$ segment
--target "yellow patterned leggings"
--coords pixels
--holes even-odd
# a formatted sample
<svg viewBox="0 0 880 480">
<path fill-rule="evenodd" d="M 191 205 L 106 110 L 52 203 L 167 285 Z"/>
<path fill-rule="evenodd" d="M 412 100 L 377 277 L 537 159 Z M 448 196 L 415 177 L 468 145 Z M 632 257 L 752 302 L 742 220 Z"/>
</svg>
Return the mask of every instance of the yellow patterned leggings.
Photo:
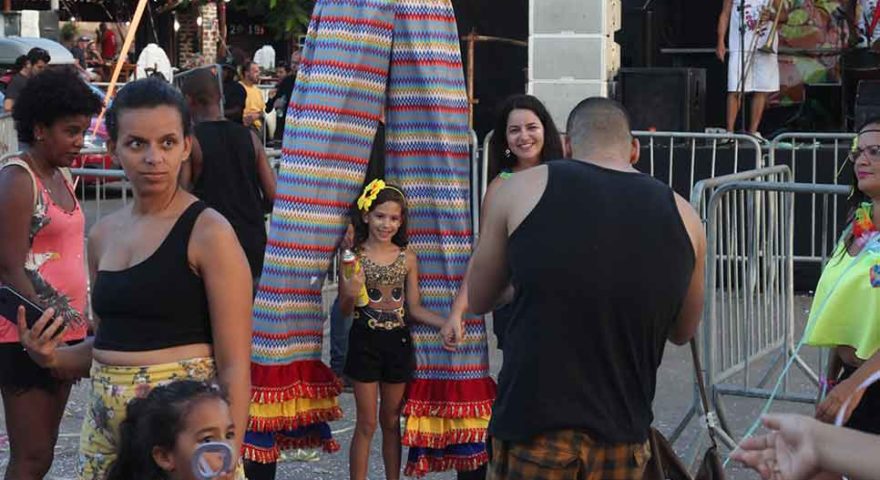
<svg viewBox="0 0 880 480">
<path fill-rule="evenodd" d="M 127 404 L 135 398 L 145 397 L 153 388 L 179 380 L 211 381 L 217 376 L 213 358 L 194 358 L 177 362 L 140 367 L 129 367 L 105 365 L 94 360 L 90 372 L 91 389 L 86 414 L 83 422 L 80 443 L 77 469 L 80 480 L 103 480 L 111 464 L 115 461 L 118 444 L 119 427 L 125 417 Z"/>
</svg>

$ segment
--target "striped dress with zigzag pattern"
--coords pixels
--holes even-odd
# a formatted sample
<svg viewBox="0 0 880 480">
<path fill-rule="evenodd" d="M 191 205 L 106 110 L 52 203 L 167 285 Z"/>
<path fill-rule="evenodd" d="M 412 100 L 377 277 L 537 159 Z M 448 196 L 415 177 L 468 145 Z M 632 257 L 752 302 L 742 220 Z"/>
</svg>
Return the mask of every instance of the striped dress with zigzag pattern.
<svg viewBox="0 0 880 480">
<path fill-rule="evenodd" d="M 318 0 L 312 16 L 294 93 L 287 113 L 281 170 L 262 277 L 254 307 L 251 420 L 245 447 L 245 458 L 262 462 L 276 461 L 281 448 L 322 446 L 327 452 L 339 449 L 326 423 L 342 416 L 336 399 L 341 385 L 321 359 L 322 329 L 321 285 L 347 221 L 346 212 L 359 193 L 381 109 L 386 106 L 386 179 L 400 186 L 408 197 L 410 246 L 420 258 L 420 287 L 424 306 L 445 316 L 462 279 L 470 253 L 472 233 L 469 218 L 469 148 L 468 111 L 455 15 L 449 0 Z M 489 377 L 485 326 L 481 318 L 469 318 L 463 343 L 456 353 L 442 351 L 437 329 L 419 324 L 412 327 L 418 370 L 407 391 L 405 444 L 410 447 L 406 475 L 417 475 L 448 469 L 473 470 L 486 462 L 485 433 L 496 384 Z"/>
</svg>

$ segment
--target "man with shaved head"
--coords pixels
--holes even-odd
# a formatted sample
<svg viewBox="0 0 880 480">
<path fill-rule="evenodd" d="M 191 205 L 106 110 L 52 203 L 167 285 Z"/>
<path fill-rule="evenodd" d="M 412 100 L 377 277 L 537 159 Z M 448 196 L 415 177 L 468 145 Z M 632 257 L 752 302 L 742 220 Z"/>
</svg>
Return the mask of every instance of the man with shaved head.
<svg viewBox="0 0 880 480">
<path fill-rule="evenodd" d="M 263 214 L 270 211 L 276 188 L 275 176 L 262 144 L 255 132 L 237 123 L 228 120 L 222 115 L 219 73 L 209 68 L 201 68 L 185 77 L 180 88 L 187 101 L 194 123 L 194 141 L 190 159 L 183 166 L 181 172 L 181 183 L 207 204 L 221 213 L 231 224 L 248 259 L 255 285 L 262 271 L 263 256 L 267 239 Z"/>
<path fill-rule="evenodd" d="M 493 450 L 489 471 L 491 479 L 641 478 L 649 456 L 648 439 L 657 372 L 667 339 L 679 345 L 688 342 L 697 328 L 703 305 L 703 268 L 705 260 L 705 238 L 698 214 L 667 186 L 632 167 L 639 160 L 639 142 L 631 136 L 628 114 L 618 103 L 604 98 L 588 98 L 574 108 L 567 123 L 567 144 L 574 159 L 549 162 L 513 175 L 499 188 L 484 217 L 480 241 L 472 261 L 469 294 L 471 309 L 480 314 L 490 311 L 508 283 L 514 284 L 513 316 L 508 327 L 504 361 L 498 382 L 498 393 L 489 427 Z"/>
</svg>

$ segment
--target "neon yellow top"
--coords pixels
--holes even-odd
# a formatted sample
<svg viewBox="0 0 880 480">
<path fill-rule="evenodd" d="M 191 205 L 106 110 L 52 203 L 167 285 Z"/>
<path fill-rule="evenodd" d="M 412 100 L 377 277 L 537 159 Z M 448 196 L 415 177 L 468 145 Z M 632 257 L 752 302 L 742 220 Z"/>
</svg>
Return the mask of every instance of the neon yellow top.
<svg viewBox="0 0 880 480">
<path fill-rule="evenodd" d="M 854 258 L 846 252 L 844 242 L 840 241 L 833 255 L 822 272 L 812 306 L 805 336 L 807 345 L 830 347 L 843 345 L 855 348 L 857 357 L 867 361 L 880 347 L 880 238 L 875 238 L 865 246 L 860 254 Z"/>
</svg>

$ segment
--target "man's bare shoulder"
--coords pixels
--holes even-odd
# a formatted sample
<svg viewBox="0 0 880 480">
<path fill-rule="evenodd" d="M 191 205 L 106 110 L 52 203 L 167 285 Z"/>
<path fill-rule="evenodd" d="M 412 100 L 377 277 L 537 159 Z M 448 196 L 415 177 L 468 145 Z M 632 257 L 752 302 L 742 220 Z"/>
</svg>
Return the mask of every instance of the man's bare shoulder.
<svg viewBox="0 0 880 480">
<path fill-rule="evenodd" d="M 508 232 L 513 232 L 537 205 L 543 195 L 548 180 L 548 166 L 540 165 L 514 174 L 500 185 L 495 193 L 490 208 L 495 209 L 505 218 Z"/>
<path fill-rule="evenodd" d="M 677 208 L 682 219 L 684 225 L 690 237 L 695 249 L 695 253 L 699 255 L 703 253 L 705 246 L 705 232 L 703 227 L 702 220 L 699 215 L 690 203 L 678 194 L 673 192 Z"/>
<path fill-rule="evenodd" d="M 501 181 L 496 190 L 499 197 L 507 200 L 511 200 L 522 196 L 524 191 L 535 190 L 537 186 L 541 186 L 540 190 L 543 191 L 543 186 L 546 182 L 548 169 L 547 165 L 540 165 L 512 174 L 509 178 L 502 182 Z"/>
</svg>

